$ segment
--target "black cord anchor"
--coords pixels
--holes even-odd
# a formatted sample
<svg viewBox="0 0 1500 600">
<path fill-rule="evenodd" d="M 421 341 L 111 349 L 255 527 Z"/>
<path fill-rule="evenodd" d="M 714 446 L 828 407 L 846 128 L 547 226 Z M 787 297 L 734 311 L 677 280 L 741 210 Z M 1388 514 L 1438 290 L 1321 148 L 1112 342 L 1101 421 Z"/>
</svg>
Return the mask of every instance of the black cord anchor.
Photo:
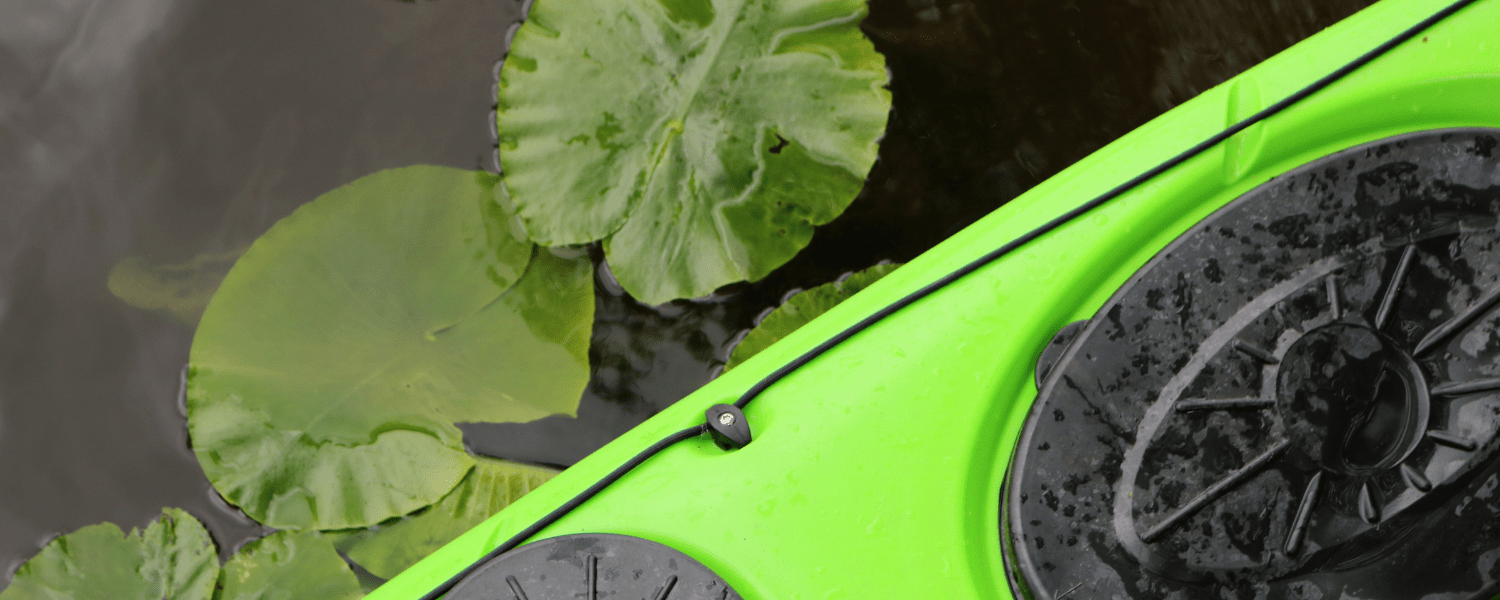
<svg viewBox="0 0 1500 600">
<path fill-rule="evenodd" d="M 749 444 L 752 440 L 752 435 L 746 418 L 741 410 L 737 406 L 726 404 L 718 404 L 711 407 L 706 411 L 707 425 L 713 439 L 720 448 L 726 450 L 737 450 Z"/>
</svg>

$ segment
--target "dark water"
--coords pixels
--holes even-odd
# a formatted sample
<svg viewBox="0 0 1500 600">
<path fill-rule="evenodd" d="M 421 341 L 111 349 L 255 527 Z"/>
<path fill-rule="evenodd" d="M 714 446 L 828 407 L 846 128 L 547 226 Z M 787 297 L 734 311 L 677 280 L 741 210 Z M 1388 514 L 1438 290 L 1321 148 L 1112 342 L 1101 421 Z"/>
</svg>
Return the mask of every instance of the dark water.
<svg viewBox="0 0 1500 600">
<path fill-rule="evenodd" d="M 190 452 L 176 397 L 193 330 L 176 317 L 125 305 L 105 287 L 111 267 L 132 255 L 163 265 L 242 248 L 289 211 L 327 190 L 379 169 L 421 163 L 480 169 L 492 163 L 489 127 L 493 62 L 503 53 L 504 33 L 521 12 L 515 0 L 258 0 L 9 0 L 0 7 L 0 470 L 0 582 L 55 535 L 102 521 L 142 527 L 165 506 L 182 507 L 206 522 L 226 554 L 264 531 L 216 498 Z M 552 418 L 525 425 L 465 424 L 473 450 L 512 459 L 566 466 L 713 378 L 735 336 L 788 293 L 885 260 L 908 260 L 1033 185 L 1140 124 L 1368 4 L 1365 0 L 1058 0 L 990 1 L 873 0 L 865 29 L 890 62 L 895 108 L 881 156 L 861 198 L 795 260 L 760 283 L 732 285 L 709 299 L 651 308 L 635 304 L 603 277 L 592 354 L 595 373 L 576 419 Z"/>
</svg>

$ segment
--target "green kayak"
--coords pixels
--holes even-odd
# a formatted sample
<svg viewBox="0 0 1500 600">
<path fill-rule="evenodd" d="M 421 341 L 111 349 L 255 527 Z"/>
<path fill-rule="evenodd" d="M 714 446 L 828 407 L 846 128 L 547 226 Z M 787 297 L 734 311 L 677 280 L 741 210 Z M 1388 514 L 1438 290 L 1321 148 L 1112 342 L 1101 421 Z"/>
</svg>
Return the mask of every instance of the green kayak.
<svg viewBox="0 0 1500 600">
<path fill-rule="evenodd" d="M 1148 123 L 1006 205 L 602 449 L 371 593 L 370 600 L 459 599 L 1009 599 L 1486 599 L 1500 592 L 1500 265 L 1500 0 L 1385 0 Z"/>
</svg>

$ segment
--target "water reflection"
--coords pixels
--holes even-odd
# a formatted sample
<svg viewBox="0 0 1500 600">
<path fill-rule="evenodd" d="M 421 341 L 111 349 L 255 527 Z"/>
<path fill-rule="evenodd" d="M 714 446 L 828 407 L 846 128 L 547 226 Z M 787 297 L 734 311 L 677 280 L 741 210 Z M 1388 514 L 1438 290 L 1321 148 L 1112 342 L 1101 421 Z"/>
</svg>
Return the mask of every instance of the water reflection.
<svg viewBox="0 0 1500 600">
<path fill-rule="evenodd" d="M 181 506 L 206 522 L 226 554 L 264 531 L 214 497 L 190 452 L 175 398 L 192 331 L 171 318 L 125 305 L 105 286 L 111 268 L 130 255 L 165 266 L 243 247 L 290 210 L 330 189 L 382 168 L 427 163 L 472 168 L 490 164 L 491 67 L 521 6 L 512 0 L 210 2 L 205 0 L 13 0 L 0 7 L 0 250 L 0 466 L 0 557 L 6 578 L 49 537 L 101 520 L 140 527 L 167 506 Z M 633 303 L 601 276 L 591 383 L 576 419 L 551 418 L 527 425 L 464 425 L 472 449 L 504 457 L 566 466 L 712 378 L 735 335 L 792 289 L 812 287 L 882 260 L 906 261 L 1055 172 L 1160 113 L 1367 4 L 1364 0 L 1224 1 L 1216 0 L 1055 1 L 873 0 L 865 28 L 893 70 L 894 114 L 878 163 L 861 197 L 796 259 L 760 283 L 731 286 L 714 299 L 652 308 Z"/>
<path fill-rule="evenodd" d="M 108 273 L 107 287 L 114 296 L 127 304 L 141 309 L 161 311 L 172 316 L 188 327 L 196 325 L 221 282 L 246 248 L 220 253 L 201 254 L 183 263 L 162 265 L 153 264 L 144 256 L 129 256 L 114 265 Z"/>
</svg>

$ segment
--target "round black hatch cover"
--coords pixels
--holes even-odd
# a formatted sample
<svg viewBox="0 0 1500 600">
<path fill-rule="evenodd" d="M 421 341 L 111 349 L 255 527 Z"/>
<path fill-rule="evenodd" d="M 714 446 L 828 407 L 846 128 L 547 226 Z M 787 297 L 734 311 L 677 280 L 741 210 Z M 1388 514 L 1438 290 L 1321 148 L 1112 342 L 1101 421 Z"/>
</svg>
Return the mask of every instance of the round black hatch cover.
<svg viewBox="0 0 1500 600">
<path fill-rule="evenodd" d="M 1002 534 L 1012 586 L 1034 598 L 1231 599 L 1487 600 L 1500 592 L 1500 439 L 1500 171 L 1500 129 L 1461 129 L 1403 135 L 1327 156 L 1259 187 L 1210 216 L 1157 255 L 1118 291 L 1051 369 L 1023 431 L 1002 500 L 1006 531 Z"/>
<path fill-rule="evenodd" d="M 709 569 L 686 555 L 662 544 L 630 536 L 609 534 L 578 534 L 556 537 L 528 544 L 494 558 L 458 584 L 443 598 L 450 600 L 739 600 L 740 596 Z"/>
</svg>

